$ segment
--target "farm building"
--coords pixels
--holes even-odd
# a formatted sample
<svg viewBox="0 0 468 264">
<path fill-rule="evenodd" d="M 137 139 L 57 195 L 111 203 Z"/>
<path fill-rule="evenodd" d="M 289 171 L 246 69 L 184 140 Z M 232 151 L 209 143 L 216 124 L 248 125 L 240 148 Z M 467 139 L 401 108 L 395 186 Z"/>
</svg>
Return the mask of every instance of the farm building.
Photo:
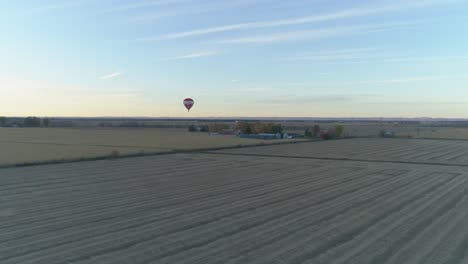
<svg viewBox="0 0 468 264">
<path fill-rule="evenodd" d="M 256 139 L 271 140 L 280 139 L 282 138 L 281 134 L 274 134 L 261 133 L 257 134 L 240 134 L 239 137 L 241 138 Z"/>
</svg>

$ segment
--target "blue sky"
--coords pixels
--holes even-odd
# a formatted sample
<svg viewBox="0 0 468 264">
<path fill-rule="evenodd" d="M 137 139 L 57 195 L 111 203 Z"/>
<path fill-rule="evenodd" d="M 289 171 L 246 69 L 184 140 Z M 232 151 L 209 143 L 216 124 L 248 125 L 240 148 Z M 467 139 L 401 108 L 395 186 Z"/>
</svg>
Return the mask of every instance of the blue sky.
<svg viewBox="0 0 468 264">
<path fill-rule="evenodd" d="M 81 116 L 116 116 L 193 117 L 197 116 L 328 117 L 418 117 L 422 116 L 468 118 L 468 0 L 422 0 L 418 1 L 388 0 L 365 1 L 309 0 L 284 1 L 276 0 L 234 0 L 230 1 L 200 0 L 100 0 L 36 1 L 28 0 L 8 1 L 0 1 L 0 95 L 2 101 L 0 115 Z M 181 102 L 185 97 L 195 98 L 195 106 L 189 114 L 183 107 Z"/>
</svg>

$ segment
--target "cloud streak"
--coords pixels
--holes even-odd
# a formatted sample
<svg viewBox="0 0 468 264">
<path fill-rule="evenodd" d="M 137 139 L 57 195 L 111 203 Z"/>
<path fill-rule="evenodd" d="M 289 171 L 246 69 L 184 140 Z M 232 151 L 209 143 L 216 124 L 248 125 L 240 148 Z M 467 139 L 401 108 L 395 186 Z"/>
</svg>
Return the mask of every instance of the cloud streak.
<svg viewBox="0 0 468 264">
<path fill-rule="evenodd" d="M 375 48 L 357 48 L 353 49 L 328 50 L 311 53 L 306 53 L 298 56 L 286 58 L 286 60 L 307 60 L 322 61 L 349 60 L 369 58 L 374 58 L 376 53 L 380 51 L 379 49 Z"/>
<path fill-rule="evenodd" d="M 371 80 L 350 81 L 338 82 L 344 85 L 369 84 L 375 85 L 384 84 L 382 85 L 391 84 L 402 84 L 420 82 L 435 81 L 437 80 L 452 79 L 457 77 L 457 75 L 442 75 L 438 76 L 418 76 L 402 78 L 389 79 Z"/>
<path fill-rule="evenodd" d="M 318 103 L 322 103 L 345 102 L 349 102 L 356 101 L 356 99 L 359 99 L 373 97 L 378 97 L 374 94 L 331 94 L 329 95 L 305 96 L 282 96 L 279 98 L 274 98 L 262 100 L 258 100 L 257 103 L 274 104 L 299 104 Z"/>
<path fill-rule="evenodd" d="M 209 57 L 214 56 L 218 54 L 218 52 L 212 51 L 206 51 L 202 52 L 196 52 L 184 55 L 168 58 L 164 59 L 167 60 L 181 60 L 194 59 L 198 58 Z"/>
<path fill-rule="evenodd" d="M 392 84 L 400 84 L 418 82 L 431 81 L 436 80 L 440 80 L 448 78 L 447 76 L 424 76 L 420 77 L 416 77 L 406 78 L 396 79 L 382 80 L 374 81 L 370 81 L 370 83 L 375 82 L 373 83 Z"/>
<path fill-rule="evenodd" d="M 237 8 L 244 7 L 248 5 L 255 5 L 260 2 L 269 1 L 267 0 L 258 0 L 254 2 L 250 0 L 239 0 L 235 1 L 230 1 L 222 2 L 224 1 L 203 3 L 198 2 L 195 4 L 190 4 L 182 6 L 178 6 L 178 8 L 170 8 L 166 10 L 160 10 L 144 15 L 139 14 L 139 15 L 131 19 L 131 21 L 136 22 L 150 22 L 161 19 L 170 17 L 191 15 L 195 14 L 199 14 Z"/>
<path fill-rule="evenodd" d="M 236 89 L 231 91 L 231 92 L 236 93 L 255 92 L 263 93 L 264 92 L 268 92 L 274 90 L 273 88 L 269 87 L 261 87 L 251 86 L 253 87 L 236 88 Z"/>
<path fill-rule="evenodd" d="M 369 25 L 342 27 L 337 27 L 299 31 L 294 31 L 272 34 L 259 35 L 243 37 L 240 37 L 216 41 L 215 44 L 257 44 L 278 42 L 291 41 L 306 40 L 321 39 L 340 36 L 381 32 L 398 29 L 413 23 L 397 23 L 395 24 Z"/>
<path fill-rule="evenodd" d="M 112 73 L 105 75 L 99 77 L 99 79 L 104 80 L 106 80 L 118 77 L 119 76 L 123 74 L 120 72 L 115 72 L 113 73 Z"/>
<path fill-rule="evenodd" d="M 413 61 L 426 62 L 433 62 L 454 61 L 468 61 L 468 55 L 459 55 L 457 56 L 442 56 L 422 57 L 410 57 L 390 58 L 385 58 L 384 61 L 387 62 L 409 62 Z"/>
<path fill-rule="evenodd" d="M 290 61 L 298 61 L 302 60 L 307 61 L 316 61 L 322 63 L 342 64 L 365 63 L 386 63 L 415 62 L 426 62 L 430 63 L 445 62 L 468 62 L 468 55 L 452 55 L 440 56 L 420 57 L 410 56 L 409 54 L 395 53 L 389 53 L 379 48 L 355 48 L 353 49 L 323 50 L 318 52 L 304 53 L 294 56 L 285 57 L 283 60 Z M 371 30 L 368 32 L 372 33 L 375 32 Z"/>
<path fill-rule="evenodd" d="M 390 102 L 391 101 L 377 102 L 365 102 L 365 104 L 369 104 L 388 105 L 466 105 L 468 104 L 468 100 L 466 101 L 399 101 L 401 102 L 396 101 Z"/>
<path fill-rule="evenodd" d="M 64 9 L 73 8 L 79 7 L 84 4 L 87 3 L 87 0 L 70 0 L 66 2 L 58 2 L 33 8 L 29 10 L 24 11 L 28 14 L 43 13 L 50 11 L 60 10 Z"/>
<path fill-rule="evenodd" d="M 155 0 L 153 1 L 142 1 L 134 3 L 123 5 L 117 6 L 104 10 L 104 12 L 112 13 L 113 12 L 121 12 L 138 9 L 148 8 L 153 7 L 164 6 L 183 3 L 193 1 L 191 0 Z"/>
<path fill-rule="evenodd" d="M 213 27 L 196 29 L 195 30 L 172 33 L 163 35 L 159 39 L 164 40 L 177 39 L 204 35 L 223 32 L 243 30 L 264 28 L 297 25 L 322 22 L 360 17 L 385 13 L 428 6 L 455 1 L 427 0 L 426 1 L 412 2 L 405 2 L 401 1 L 396 4 L 359 8 L 355 8 L 331 13 L 312 16 L 266 21 L 242 23 Z"/>
</svg>

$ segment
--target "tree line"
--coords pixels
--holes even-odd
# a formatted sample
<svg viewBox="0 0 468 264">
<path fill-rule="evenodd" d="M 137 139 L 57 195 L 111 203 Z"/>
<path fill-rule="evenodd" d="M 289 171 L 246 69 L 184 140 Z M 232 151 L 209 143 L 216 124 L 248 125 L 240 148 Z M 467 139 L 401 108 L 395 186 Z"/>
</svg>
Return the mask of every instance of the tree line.
<svg viewBox="0 0 468 264">
<path fill-rule="evenodd" d="M 197 132 L 195 131 L 204 132 L 221 133 L 227 130 L 233 129 L 236 130 L 242 134 L 259 134 L 263 133 L 268 134 L 272 134 L 283 133 L 284 129 L 281 124 L 257 122 L 253 123 L 249 122 L 238 122 L 235 127 L 225 123 L 212 123 L 208 125 L 199 125 L 197 126 L 192 124 L 188 128 L 188 132 Z"/>
<path fill-rule="evenodd" d="M 228 124 L 220 123 L 214 123 L 216 124 L 202 125 L 193 125 L 195 124 L 189 125 L 188 130 L 190 132 L 205 132 L 220 133 L 227 129 L 231 128 L 230 127 Z"/>
<path fill-rule="evenodd" d="M 263 133 L 268 134 L 276 134 L 280 133 L 280 134 L 284 132 L 284 128 L 281 124 L 273 123 L 267 123 L 257 122 L 253 123 L 245 122 L 238 122 L 236 126 L 236 130 L 237 129 L 243 134 L 259 134 Z"/>
<path fill-rule="evenodd" d="M 252 122 L 242 121 L 236 123 L 236 126 L 232 126 L 228 124 L 224 123 L 214 123 L 207 125 L 190 125 L 187 129 L 191 132 L 206 132 L 221 133 L 227 130 L 233 129 L 241 134 L 283 134 L 285 129 L 282 125 L 278 123 L 264 122 Z M 304 134 L 304 138 L 321 138 L 326 140 L 330 139 L 339 138 L 344 135 L 344 125 L 336 125 L 332 127 L 322 130 L 319 125 L 315 125 L 311 128 L 305 129 Z"/>
<path fill-rule="evenodd" d="M 323 130 L 321 129 L 319 125 L 313 125 L 315 126 L 311 129 L 307 128 L 305 131 L 304 136 L 308 138 L 312 138 L 319 137 L 326 140 L 342 137 L 344 132 L 344 126 L 342 125 L 336 125 L 333 127 Z"/>
<path fill-rule="evenodd" d="M 22 120 L 18 120 L 17 118 L 13 119 L 8 118 L 4 116 L 0 117 L 0 126 L 4 127 L 9 126 L 31 127 L 49 127 L 51 121 L 47 118 L 42 118 L 31 116 L 32 117 L 27 117 Z"/>
</svg>

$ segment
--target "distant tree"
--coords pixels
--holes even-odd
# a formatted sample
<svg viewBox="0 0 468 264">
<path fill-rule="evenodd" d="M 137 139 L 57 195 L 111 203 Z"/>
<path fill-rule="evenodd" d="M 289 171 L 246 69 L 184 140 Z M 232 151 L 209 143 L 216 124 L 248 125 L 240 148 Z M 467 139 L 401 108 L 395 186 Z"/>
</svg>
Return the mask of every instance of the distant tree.
<svg viewBox="0 0 468 264">
<path fill-rule="evenodd" d="M 7 123 L 7 118 L 2 116 L 1 118 L 0 116 L 0 126 L 5 126 Z"/>
<path fill-rule="evenodd" d="M 50 120 L 47 118 L 43 118 L 42 121 L 43 126 L 45 127 L 49 127 L 50 123 Z"/>
<path fill-rule="evenodd" d="M 336 137 L 341 137 L 344 131 L 344 126 L 342 125 L 336 125 L 335 128 Z"/>
<path fill-rule="evenodd" d="M 238 122 L 236 126 L 236 130 L 237 129 L 243 134 L 252 134 L 253 131 L 252 130 L 251 124 L 247 122 Z"/>
<path fill-rule="evenodd" d="M 306 137 L 310 137 L 308 138 L 313 137 L 313 133 L 311 132 L 309 128 L 307 128 L 304 133 L 305 138 Z"/>
<path fill-rule="evenodd" d="M 278 133 L 283 133 L 284 130 L 282 125 L 280 124 L 273 124 L 271 130 L 272 128 L 271 133 L 277 134 Z"/>
<path fill-rule="evenodd" d="M 334 139 L 336 136 L 336 132 L 334 128 L 330 128 L 330 129 L 323 131 L 320 132 L 320 137 L 325 140 L 327 140 Z"/>
<path fill-rule="evenodd" d="M 265 127 L 264 129 L 264 124 L 260 122 L 257 122 L 251 126 L 252 132 L 253 133 L 255 134 L 264 133 Z"/>
<path fill-rule="evenodd" d="M 118 125 L 121 127 L 140 127 L 142 126 L 141 123 L 133 121 L 125 121 L 121 123 Z"/>
<path fill-rule="evenodd" d="M 320 131 L 320 126 L 318 125 L 314 125 L 313 130 L 313 137 L 318 137 L 320 133 L 321 129 Z"/>
<path fill-rule="evenodd" d="M 238 122 L 236 126 L 236 130 L 237 129 L 243 134 L 256 134 L 263 133 L 274 134 L 283 133 L 284 129 L 282 125 L 280 124 L 271 123 L 257 122 L 253 124 L 252 123 L 244 122 Z"/>
<path fill-rule="evenodd" d="M 383 129 L 379 131 L 379 136 L 381 137 L 385 137 L 386 131 L 387 130 L 383 130 Z"/>
<path fill-rule="evenodd" d="M 195 124 L 194 126 L 193 124 L 189 126 L 188 129 L 189 132 L 195 132 L 196 130 Z"/>
<path fill-rule="evenodd" d="M 37 117 L 28 117 L 24 119 L 24 126 L 27 127 L 40 127 L 41 125 L 41 119 Z"/>
<path fill-rule="evenodd" d="M 254 129 L 255 133 L 259 133 L 276 134 L 280 133 L 280 135 L 283 131 L 283 128 L 281 124 L 269 123 L 263 123 L 259 122 L 254 125 Z"/>
<path fill-rule="evenodd" d="M 218 124 L 218 131 L 220 132 L 224 132 L 222 131 L 227 130 L 231 129 L 231 126 L 229 124 L 223 123 L 222 124 Z"/>
<path fill-rule="evenodd" d="M 212 123 L 214 124 L 209 124 L 208 129 L 209 132 L 220 133 L 224 131 L 225 129 L 229 129 L 229 125 L 228 124 L 220 123 Z"/>
<path fill-rule="evenodd" d="M 263 127 L 262 128 L 261 133 L 273 133 L 273 128 L 274 124 L 272 123 L 262 123 Z"/>
<path fill-rule="evenodd" d="M 253 129 L 251 125 L 248 123 L 246 123 L 245 132 L 245 134 L 251 134 L 253 133 Z"/>
<path fill-rule="evenodd" d="M 217 129 L 217 125 L 215 124 L 209 124 L 208 127 L 208 131 L 214 133 L 214 132 L 218 132 Z"/>
</svg>

